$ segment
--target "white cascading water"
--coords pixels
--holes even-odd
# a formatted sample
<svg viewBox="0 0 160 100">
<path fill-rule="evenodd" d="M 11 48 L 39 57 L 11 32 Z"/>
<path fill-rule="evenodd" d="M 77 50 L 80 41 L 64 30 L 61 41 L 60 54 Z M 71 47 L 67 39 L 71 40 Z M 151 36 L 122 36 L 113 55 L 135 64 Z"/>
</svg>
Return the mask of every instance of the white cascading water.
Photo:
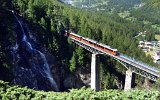
<svg viewBox="0 0 160 100">
<path fill-rule="evenodd" d="M 24 29 L 21 22 L 17 17 L 14 11 L 12 11 L 13 14 L 16 19 L 16 20 L 20 26 L 21 31 L 22 35 L 22 37 L 21 42 L 26 45 L 22 45 L 25 46 L 25 49 L 32 54 L 33 58 L 32 59 L 32 66 L 31 66 L 34 71 L 32 72 L 35 72 L 41 75 L 36 75 L 38 76 L 43 76 L 41 77 L 45 78 L 46 82 L 48 79 L 48 81 L 51 86 L 52 87 L 53 87 L 55 91 L 59 91 L 58 87 L 56 83 L 51 74 L 51 72 L 49 68 L 49 66 L 47 62 L 46 58 L 44 54 L 38 50 L 33 48 L 31 43 L 27 40 L 27 37 Z M 18 48 L 19 46 L 16 42 L 16 44 L 13 48 L 13 49 L 15 53 Z M 34 59 L 34 56 L 38 57 L 38 59 L 37 57 L 35 61 Z"/>
</svg>

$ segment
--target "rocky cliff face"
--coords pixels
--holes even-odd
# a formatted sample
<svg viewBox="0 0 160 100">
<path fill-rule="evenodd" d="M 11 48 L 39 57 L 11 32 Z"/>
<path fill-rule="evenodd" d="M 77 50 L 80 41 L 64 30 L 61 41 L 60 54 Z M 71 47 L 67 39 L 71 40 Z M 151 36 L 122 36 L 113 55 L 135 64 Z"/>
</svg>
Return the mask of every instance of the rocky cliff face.
<svg viewBox="0 0 160 100">
<path fill-rule="evenodd" d="M 11 12 L 12 12 L 15 19 L 16 28 L 15 26 L 15 28 L 16 42 L 11 51 L 12 51 L 13 58 L 14 64 L 15 65 L 14 72 L 15 78 L 13 79 L 15 84 L 18 84 L 24 86 L 41 90 L 46 90 L 46 91 L 50 90 L 59 91 L 59 89 L 55 80 L 52 76 L 50 69 L 50 67 L 46 58 L 46 56 L 44 52 L 45 48 L 41 47 L 42 48 L 38 48 L 41 46 L 34 44 L 39 41 L 35 41 L 33 40 L 37 40 L 33 33 L 31 32 L 27 26 L 27 24 L 20 18 L 16 12 L 12 10 Z"/>
<path fill-rule="evenodd" d="M 67 89 L 76 88 L 80 88 L 84 86 L 89 87 L 90 87 L 91 78 L 90 74 L 91 76 L 90 71 L 90 67 L 85 67 L 87 68 L 81 68 L 77 69 L 75 73 L 73 74 L 71 74 L 67 75 L 63 82 L 64 82 L 64 87 Z"/>
<path fill-rule="evenodd" d="M 64 70 L 61 66 L 57 64 L 57 61 L 53 54 L 49 53 L 43 44 L 41 44 L 40 36 L 36 34 L 35 34 L 30 25 L 30 23 L 25 20 L 21 17 L 15 14 L 15 18 L 11 11 L 7 11 L 7 15 L 5 15 L 5 12 L 1 12 L 0 14 L 3 18 L 1 19 L 2 23 L 0 24 L 1 32 L 1 39 L 0 37 L 1 43 L 1 51 L 6 55 L 1 55 L 2 68 L 3 70 L 1 74 L 2 78 L 0 79 L 4 80 L 8 78 L 11 83 L 17 84 L 22 86 L 26 86 L 29 88 L 40 90 L 51 91 L 60 91 L 67 90 L 73 88 L 79 88 L 85 86 L 89 86 L 90 80 L 90 72 L 84 73 L 82 69 L 78 69 L 74 74 L 72 74 Z M 7 69 L 11 71 L 11 74 L 8 74 L 8 72 L 4 73 L 5 66 L 9 66 L 11 67 Z M 11 65 L 4 65 L 6 64 L 10 64 Z M 6 18 L 2 16 L 7 16 Z M 6 58 L 6 63 L 4 61 Z M 54 89 L 57 87 L 59 89 Z M 55 84 L 57 85 L 55 88 Z"/>
</svg>

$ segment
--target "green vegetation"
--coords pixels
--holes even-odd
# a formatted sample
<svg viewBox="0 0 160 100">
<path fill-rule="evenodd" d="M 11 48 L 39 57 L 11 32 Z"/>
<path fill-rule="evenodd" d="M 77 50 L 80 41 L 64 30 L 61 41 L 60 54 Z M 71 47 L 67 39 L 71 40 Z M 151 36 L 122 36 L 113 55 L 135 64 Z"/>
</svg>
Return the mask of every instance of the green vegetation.
<svg viewBox="0 0 160 100">
<path fill-rule="evenodd" d="M 70 92 L 57 93 L 55 92 L 49 92 L 37 91 L 25 88 L 23 88 L 16 86 L 10 86 L 6 83 L 2 81 L 0 81 L 0 99 L 3 100 L 129 100 L 127 99 L 134 100 L 142 100 L 147 99 L 156 100 L 160 99 L 160 92 L 154 90 L 150 91 L 144 90 L 134 90 L 128 91 L 112 90 L 107 90 L 99 92 L 94 92 L 93 90 L 89 89 L 83 88 L 79 90 L 75 89 L 70 90 Z"/>
<path fill-rule="evenodd" d="M 142 50 L 137 49 L 137 40 L 132 37 L 136 36 L 140 32 L 147 31 L 146 40 L 154 40 L 154 35 L 155 31 L 151 28 L 140 23 L 133 23 L 129 21 L 124 20 L 123 18 L 119 17 L 117 13 L 107 14 L 109 13 L 95 12 L 91 12 L 79 9 L 65 5 L 55 0 L 13 0 L 14 6 L 17 13 L 21 14 L 22 16 L 21 18 L 25 20 L 24 22 L 28 25 L 30 30 L 35 34 L 42 45 L 47 49 L 49 53 L 55 56 L 59 66 L 63 69 L 65 74 L 72 73 L 76 72 L 77 69 L 82 68 L 89 68 L 86 66 L 90 66 L 91 57 L 91 53 L 88 52 L 72 43 L 67 38 L 63 36 L 65 29 L 74 32 L 78 34 L 98 41 L 111 46 L 111 47 L 116 48 L 122 53 L 135 58 L 152 65 L 156 66 L 153 62 L 151 57 L 147 57 Z M 124 80 L 124 76 L 126 68 L 118 62 L 109 57 L 103 56 L 101 58 L 102 70 L 102 81 L 101 83 L 102 89 L 111 88 L 117 88 L 115 83 L 119 80 Z M 13 28 L 7 27 L 13 24 L 15 24 L 15 20 L 12 14 L 6 9 L 7 5 L 4 4 L 3 9 L 5 10 L 1 10 L 1 13 L 8 14 L 1 19 L 5 24 L 0 23 L 2 27 L 4 25 L 6 26 L 1 28 L 6 32 L 1 32 L 1 35 L 7 39 L 4 34 L 8 33 L 12 36 L 15 32 Z M 1 62 L 3 68 L 12 67 L 8 69 L 10 70 L 15 66 L 8 62 L 13 62 L 9 59 L 6 59 L 6 56 L 10 51 L 10 49 L 3 49 L 7 51 L 0 51 L 4 54 L 0 56 L 2 57 Z M 138 86 L 141 86 L 143 79 L 141 78 L 136 78 Z M 0 47 L 5 48 L 4 42 L 1 42 Z M 5 21 L 10 18 L 11 20 L 8 21 L 12 24 L 7 24 Z M 10 37 L 9 40 L 14 40 L 14 37 Z M 13 41 L 10 41 L 12 45 L 11 46 L 15 44 Z M 6 61 L 6 64 L 2 64 Z M 117 73 L 121 73 L 118 76 Z"/>
<path fill-rule="evenodd" d="M 73 7 L 68 6 L 61 3 L 56 0 L 13 0 L 14 5 L 11 6 L 10 0 L 5 0 L 0 2 L 0 38 L 0 47 L 0 73 L 4 73 L 0 75 L 0 79 L 8 81 L 11 81 L 13 76 L 14 70 L 11 69 L 15 67 L 13 65 L 10 52 L 12 47 L 15 43 L 13 34 L 17 32 L 14 29 L 15 24 L 15 20 L 12 14 L 6 9 L 15 9 L 17 13 L 21 14 L 24 21 L 28 26 L 31 31 L 36 35 L 40 43 L 47 49 L 50 54 L 54 55 L 57 61 L 59 66 L 64 70 L 64 76 L 76 72 L 77 69 L 82 68 L 89 68 L 86 66 L 90 66 L 91 57 L 91 53 L 77 46 L 65 37 L 63 35 L 65 30 L 73 31 L 78 34 L 98 41 L 111 46 L 111 47 L 116 48 L 122 53 L 152 65 L 156 66 L 153 62 L 151 57 L 146 55 L 141 49 L 137 49 L 137 45 L 138 41 L 134 37 L 140 32 L 147 32 L 145 39 L 148 40 L 155 40 L 155 35 L 157 31 L 151 28 L 149 24 L 145 25 L 141 22 L 148 22 L 153 24 L 159 27 L 159 15 L 154 13 L 153 17 L 146 13 L 152 11 L 147 9 L 145 14 L 142 16 L 142 10 L 134 10 L 129 12 L 119 13 L 120 18 L 116 12 L 118 12 L 114 8 L 110 8 L 109 12 L 114 9 L 115 11 L 111 13 L 105 12 L 93 12 L 86 11 L 82 9 L 77 9 Z M 0 97 L 4 99 L 9 98 L 13 99 L 16 98 L 47 98 L 74 98 L 78 99 L 81 98 L 108 99 L 122 99 L 155 98 L 159 96 L 159 92 L 150 92 L 144 91 L 134 90 L 130 92 L 116 91 L 109 90 L 96 93 L 89 89 L 73 90 L 69 93 L 57 93 L 36 91 L 25 88 L 17 88 L 17 86 L 11 87 L 2 82 L 5 86 L 2 91 Z M 113 88 L 117 88 L 116 83 L 124 80 L 125 67 L 118 62 L 111 58 L 105 56 L 101 56 L 101 89 Z M 142 86 L 143 78 L 136 77 L 137 86 Z M 104 4 L 104 0 L 101 0 L 103 4 Z M 135 2 L 139 2 L 139 0 L 135 0 Z M 107 2 L 107 6 L 110 2 Z M 155 11 L 159 11 L 156 8 Z M 126 20 L 120 17 L 128 19 Z M 92 0 L 92 2 L 95 1 L 97 0 Z M 124 11 L 123 7 L 121 10 Z M 113 1 L 118 1 L 114 5 L 119 1 L 115 0 Z M 78 98 L 75 97 L 78 95 Z M 129 1 L 125 3 L 129 3 Z"/>
<path fill-rule="evenodd" d="M 150 23 L 148 24 L 151 24 L 153 28 L 160 30 L 158 29 L 160 28 L 158 28 L 160 24 L 160 19 L 159 21 L 160 14 L 159 9 L 160 11 L 160 5 L 159 7 L 160 3 L 159 0 L 146 0 L 146 1 L 144 0 L 145 5 L 138 9 L 136 9 L 131 11 L 131 16 L 136 18 L 140 21 L 146 21 Z"/>
<path fill-rule="evenodd" d="M 141 0 L 71 0 L 74 6 L 81 8 L 84 8 L 82 7 L 92 10 L 97 10 L 97 8 L 101 10 L 102 9 L 106 11 L 114 10 L 118 11 L 122 11 L 127 10 L 133 7 L 137 4 L 139 4 L 143 1 Z"/>
<path fill-rule="evenodd" d="M 160 1 L 158 0 L 146 0 L 146 1 L 148 7 L 151 8 L 157 8 L 155 9 L 160 8 Z M 145 0 L 142 0 L 144 1 L 145 1 Z"/>
</svg>

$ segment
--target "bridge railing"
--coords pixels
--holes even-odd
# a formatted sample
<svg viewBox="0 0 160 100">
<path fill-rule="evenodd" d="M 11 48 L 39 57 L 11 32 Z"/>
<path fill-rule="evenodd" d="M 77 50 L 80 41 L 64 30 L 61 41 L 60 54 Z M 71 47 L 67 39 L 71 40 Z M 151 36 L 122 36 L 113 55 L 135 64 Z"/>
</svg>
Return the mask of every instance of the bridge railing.
<svg viewBox="0 0 160 100">
<path fill-rule="evenodd" d="M 71 39 L 78 42 L 86 45 L 90 47 L 95 49 L 96 50 L 100 51 L 100 53 L 105 54 L 109 56 L 113 57 L 117 59 L 125 62 L 131 65 L 136 67 L 137 68 L 147 72 L 155 76 L 160 77 L 160 70 L 159 69 L 144 63 L 132 57 L 130 57 L 126 55 L 120 53 L 119 55 L 114 55 L 110 53 L 106 52 L 105 51 L 100 49 L 88 44 L 89 43 L 85 43 L 73 37 L 71 37 Z M 96 41 L 87 38 L 83 38 L 88 40 L 94 42 Z M 94 51 L 93 49 L 92 53 Z"/>
<path fill-rule="evenodd" d="M 127 56 L 123 54 L 120 54 L 120 57 L 122 57 L 128 60 L 137 64 L 146 68 L 154 71 L 158 73 L 159 71 L 160 73 L 160 70 L 159 69 L 145 63 L 136 59 L 132 57 Z"/>
</svg>

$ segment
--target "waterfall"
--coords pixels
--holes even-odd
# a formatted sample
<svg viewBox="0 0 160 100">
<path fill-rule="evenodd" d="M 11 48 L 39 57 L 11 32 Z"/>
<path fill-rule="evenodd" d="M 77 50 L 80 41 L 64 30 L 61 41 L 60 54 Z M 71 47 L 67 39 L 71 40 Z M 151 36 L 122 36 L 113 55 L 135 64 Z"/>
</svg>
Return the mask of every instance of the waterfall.
<svg viewBox="0 0 160 100">
<path fill-rule="evenodd" d="M 26 35 L 26 33 L 23 26 L 21 21 L 19 20 L 14 11 L 12 11 L 13 14 L 20 28 L 20 34 L 17 34 L 17 38 L 20 38 L 18 42 L 13 48 L 13 60 L 16 64 L 16 75 L 14 76 L 19 77 L 15 79 L 15 83 L 19 83 L 21 85 L 26 86 L 32 88 L 43 90 L 46 90 L 51 89 L 55 91 L 59 91 L 58 87 L 56 83 L 51 74 L 48 63 L 44 54 L 40 51 L 36 49 L 32 46 L 31 42 L 29 42 L 29 38 Z M 47 87 L 49 88 L 46 88 Z"/>
</svg>

